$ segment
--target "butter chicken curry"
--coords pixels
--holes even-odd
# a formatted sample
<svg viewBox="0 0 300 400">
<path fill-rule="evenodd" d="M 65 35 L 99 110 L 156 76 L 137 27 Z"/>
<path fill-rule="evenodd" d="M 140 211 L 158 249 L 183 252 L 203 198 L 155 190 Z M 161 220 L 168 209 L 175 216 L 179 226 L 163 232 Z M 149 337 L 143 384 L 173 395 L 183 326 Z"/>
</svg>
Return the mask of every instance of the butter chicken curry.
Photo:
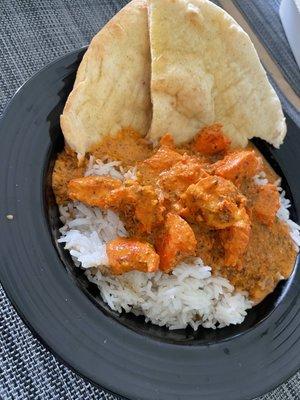
<svg viewBox="0 0 300 400">
<path fill-rule="evenodd" d="M 212 273 L 227 278 L 237 290 L 247 291 L 254 303 L 258 303 L 274 289 L 279 280 L 286 278 L 290 275 L 295 262 L 296 250 L 287 225 L 276 217 L 281 202 L 276 184 L 278 178 L 257 149 L 250 145 L 245 149 L 231 148 L 230 141 L 222 134 L 222 125 L 216 124 L 201 130 L 192 142 L 179 147 L 175 146 L 171 134 L 166 134 L 155 147 L 130 129 L 122 131 L 113 137 L 107 137 L 79 163 L 76 154 L 67 148 L 58 156 L 53 173 L 53 187 L 58 205 L 75 200 L 103 209 L 111 209 L 119 213 L 129 234 L 129 238 L 118 238 L 108 243 L 107 253 L 112 273 L 117 275 L 132 270 L 151 272 L 161 270 L 168 274 L 182 259 L 192 256 L 201 257 L 205 264 L 212 266 Z M 106 176 L 83 176 L 90 155 L 102 160 L 119 160 L 125 170 L 136 169 L 136 178 L 121 180 Z M 254 177 L 261 172 L 266 173 L 268 184 L 261 185 Z"/>
</svg>

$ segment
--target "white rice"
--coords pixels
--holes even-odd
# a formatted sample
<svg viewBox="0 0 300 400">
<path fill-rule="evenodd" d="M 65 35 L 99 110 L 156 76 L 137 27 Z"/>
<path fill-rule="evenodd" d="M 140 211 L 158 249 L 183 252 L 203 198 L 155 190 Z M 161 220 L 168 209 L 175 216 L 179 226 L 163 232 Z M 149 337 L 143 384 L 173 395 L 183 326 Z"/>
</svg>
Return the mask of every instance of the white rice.
<svg viewBox="0 0 300 400">
<path fill-rule="evenodd" d="M 232 324 L 241 324 L 246 316 L 246 310 L 252 307 L 252 303 L 248 298 L 247 293 L 236 292 L 228 280 L 222 277 L 212 276 L 210 267 L 204 265 L 200 258 L 191 258 L 179 264 L 169 276 L 161 272 L 149 273 L 134 271 L 118 276 L 110 276 L 105 244 L 118 236 L 126 237 L 127 233 L 122 222 L 116 213 L 86 206 L 79 202 L 74 202 L 60 208 L 61 219 L 64 225 L 61 229 L 61 237 L 58 241 L 65 244 L 65 248 L 69 250 L 77 266 L 86 269 L 86 277 L 98 286 L 102 297 L 112 310 L 119 312 L 123 311 L 145 316 L 145 320 L 161 326 L 166 326 L 170 329 L 183 329 L 189 325 L 195 330 L 201 325 L 207 328 L 219 328 Z M 136 170 L 133 168 L 125 172 L 117 161 L 104 162 L 91 158 L 85 175 L 107 175 L 121 179 L 136 179 Z M 281 206 L 277 216 L 288 223 L 293 240 L 300 246 L 299 226 L 289 219 L 289 200 L 285 198 L 282 190 L 281 195 Z M 266 178 L 260 174 L 255 179 L 258 184 L 267 184 Z"/>
<path fill-rule="evenodd" d="M 235 293 L 232 285 L 224 277 L 211 277 L 211 268 L 203 264 L 200 258 L 191 258 L 188 263 L 181 263 L 170 276 L 161 272 L 153 273 L 145 273 L 134 271 L 118 276 L 109 275 L 108 261 L 105 248 L 108 241 L 118 236 L 126 236 L 126 231 L 121 221 L 116 214 L 111 211 L 103 212 L 96 208 L 89 207 L 77 202 L 64 207 L 60 206 L 61 220 L 65 224 L 61 230 L 62 236 L 58 241 L 65 244 L 65 248 L 69 250 L 76 263 L 87 270 L 86 274 L 89 280 L 97 284 L 103 299 L 113 310 L 118 311 L 132 312 L 138 315 L 144 315 L 146 320 L 161 326 L 165 325 L 172 329 L 179 329 L 191 325 L 195 330 L 200 325 L 214 329 L 219 322 L 219 327 L 241 323 L 246 315 L 246 309 L 251 308 L 251 303 L 247 298 L 246 293 Z M 99 267 L 96 272 L 89 270 L 93 267 Z"/>
<path fill-rule="evenodd" d="M 118 277 L 107 276 L 99 271 L 95 274 L 87 270 L 87 275 L 90 280 L 98 285 L 103 299 L 113 310 L 131 312 L 137 315 L 144 315 L 148 321 L 161 326 L 165 325 L 171 329 L 181 329 L 190 324 L 195 330 L 201 325 L 208 328 L 215 328 L 217 323 L 221 327 L 231 324 L 238 324 L 242 322 L 246 314 L 246 309 L 251 307 L 251 302 L 247 300 L 246 294 L 234 293 L 234 288 L 226 279 L 219 277 L 212 277 L 210 267 L 204 266 L 200 258 L 193 258 L 187 263 L 181 262 L 170 276 L 161 272 L 154 273 L 130 272 Z"/>
<path fill-rule="evenodd" d="M 89 207 L 79 202 L 73 202 L 64 207 L 60 206 L 61 221 L 65 224 L 60 230 L 62 237 L 57 241 L 60 243 L 65 243 L 65 247 L 75 259 L 79 262 L 81 267 L 85 269 L 101 265 L 108 266 L 108 261 L 106 251 L 106 243 L 114 239 L 118 236 L 125 237 L 127 233 L 122 222 L 119 218 L 117 214 L 110 210 L 103 212 L 98 208 Z"/>
<path fill-rule="evenodd" d="M 116 161 L 112 161 L 104 162 L 100 160 L 95 160 L 92 155 L 89 160 L 86 172 L 85 171 L 85 176 L 97 175 L 100 176 L 110 176 L 113 178 L 119 179 L 123 181 L 128 179 L 135 180 L 136 178 L 136 167 L 133 167 L 126 171 L 125 171 L 120 162 Z"/>
</svg>

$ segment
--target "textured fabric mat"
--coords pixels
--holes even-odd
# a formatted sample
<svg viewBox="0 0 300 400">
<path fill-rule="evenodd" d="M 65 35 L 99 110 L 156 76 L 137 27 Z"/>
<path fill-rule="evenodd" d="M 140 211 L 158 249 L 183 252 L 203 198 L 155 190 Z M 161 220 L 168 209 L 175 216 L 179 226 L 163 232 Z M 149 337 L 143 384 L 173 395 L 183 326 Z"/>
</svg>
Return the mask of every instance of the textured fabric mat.
<svg viewBox="0 0 300 400">
<path fill-rule="evenodd" d="M 88 43 L 92 37 L 106 21 L 128 1 L 122 0 L 0 0 L 0 114 L 17 88 L 42 67 L 58 57 L 63 55 Z M 97 399 L 116 400 L 116 397 L 94 387 L 72 372 L 53 357 L 32 335 L 15 312 L 1 287 L 0 290 L 0 398 L 4 400 L 49 399 L 74 399 L 78 400 Z M 275 0 L 242 0 L 234 2 L 252 24 L 255 20 L 254 29 L 268 48 L 276 54 L 275 58 L 288 82 L 299 92 L 300 74 L 287 43 L 277 15 L 279 2 Z M 259 400 L 291 400 L 300 399 L 300 372 L 287 382 Z"/>
</svg>

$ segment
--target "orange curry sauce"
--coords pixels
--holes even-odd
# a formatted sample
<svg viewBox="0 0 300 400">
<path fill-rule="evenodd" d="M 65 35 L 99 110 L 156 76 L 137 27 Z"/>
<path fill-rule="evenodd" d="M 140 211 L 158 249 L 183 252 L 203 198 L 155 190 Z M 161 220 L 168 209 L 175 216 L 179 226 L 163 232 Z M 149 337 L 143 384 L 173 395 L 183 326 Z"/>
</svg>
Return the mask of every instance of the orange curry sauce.
<svg viewBox="0 0 300 400">
<path fill-rule="evenodd" d="M 258 302 L 274 289 L 279 280 L 290 276 L 294 265 L 296 252 L 286 224 L 275 217 L 279 206 L 279 194 L 274 184 L 277 176 L 258 151 L 251 144 L 245 149 L 231 149 L 229 140 L 222 134 L 222 127 L 217 124 L 202 130 L 192 143 L 178 147 L 174 145 L 171 135 L 165 135 L 154 149 L 150 143 L 131 130 L 125 130 L 113 137 L 108 137 L 78 165 L 76 155 L 68 149 L 59 154 L 54 168 L 52 184 L 58 205 L 74 199 L 89 205 L 118 211 L 131 238 L 117 238 L 106 246 L 112 273 L 120 274 L 133 269 L 152 272 L 160 269 L 167 273 L 173 269 L 180 260 L 190 256 L 200 256 L 206 264 L 211 266 L 214 274 L 220 274 L 230 280 L 237 290 L 247 290 L 253 301 Z M 119 160 L 125 170 L 137 166 L 137 180 L 120 181 L 109 177 L 83 177 L 90 154 L 99 160 Z M 265 172 L 270 183 L 259 187 L 252 178 L 261 171 Z"/>
</svg>

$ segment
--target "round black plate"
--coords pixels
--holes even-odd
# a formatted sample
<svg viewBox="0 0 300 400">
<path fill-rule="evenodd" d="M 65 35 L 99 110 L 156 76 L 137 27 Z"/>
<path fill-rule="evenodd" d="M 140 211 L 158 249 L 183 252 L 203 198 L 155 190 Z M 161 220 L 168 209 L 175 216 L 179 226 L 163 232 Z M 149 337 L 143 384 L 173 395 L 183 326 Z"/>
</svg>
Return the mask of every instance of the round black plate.
<svg viewBox="0 0 300 400">
<path fill-rule="evenodd" d="M 1 146 L 0 151 L 0 206 L 1 214 L 0 249 L 0 278 L 6 292 L 19 313 L 31 329 L 49 349 L 65 363 L 87 379 L 107 389 L 130 399 L 173 399 L 237 400 L 250 399 L 268 391 L 285 380 L 300 367 L 300 300 L 298 295 L 300 287 L 300 273 L 298 264 L 290 280 L 280 284 L 276 291 L 259 306 L 254 308 L 241 326 L 228 328 L 217 331 L 200 329 L 195 333 L 188 330 L 172 332 L 144 323 L 142 318 L 135 318 L 129 315 L 118 316 L 110 311 L 103 303 L 95 287 L 88 284 L 79 269 L 75 270 L 67 253 L 55 243 L 59 223 L 50 183 L 51 171 L 56 152 L 62 148 L 63 142 L 59 124 L 59 116 L 74 80 L 76 71 L 84 50 L 79 50 L 60 59 L 46 67 L 25 84 L 16 94 L 5 112 L 0 125 Z M 260 142 L 256 143 L 279 173 L 285 177 L 283 184 L 293 203 L 292 214 L 295 221 L 300 208 L 300 184 L 298 176 L 300 151 L 300 129 L 287 117 L 288 135 L 284 145 L 278 151 Z M 10 213 L 14 219 L 6 218 Z"/>
</svg>

